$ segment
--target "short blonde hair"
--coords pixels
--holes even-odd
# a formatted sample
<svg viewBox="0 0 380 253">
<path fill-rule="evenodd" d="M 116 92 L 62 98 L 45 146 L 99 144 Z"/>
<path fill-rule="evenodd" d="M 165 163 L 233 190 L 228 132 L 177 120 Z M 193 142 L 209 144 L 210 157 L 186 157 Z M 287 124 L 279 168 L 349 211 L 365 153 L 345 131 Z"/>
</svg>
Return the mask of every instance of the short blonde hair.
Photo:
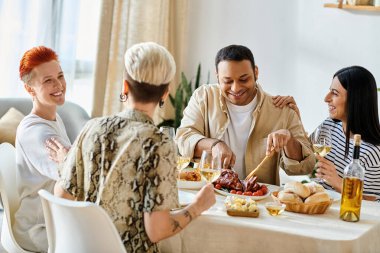
<svg viewBox="0 0 380 253">
<path fill-rule="evenodd" d="M 139 83 L 144 83 L 157 86 L 170 83 L 170 82 L 174 77 L 176 70 L 176 65 L 173 57 L 166 48 L 156 43 L 152 42 L 145 42 L 134 45 L 126 51 L 124 58 L 125 62 L 125 69 L 130 78 Z"/>
</svg>

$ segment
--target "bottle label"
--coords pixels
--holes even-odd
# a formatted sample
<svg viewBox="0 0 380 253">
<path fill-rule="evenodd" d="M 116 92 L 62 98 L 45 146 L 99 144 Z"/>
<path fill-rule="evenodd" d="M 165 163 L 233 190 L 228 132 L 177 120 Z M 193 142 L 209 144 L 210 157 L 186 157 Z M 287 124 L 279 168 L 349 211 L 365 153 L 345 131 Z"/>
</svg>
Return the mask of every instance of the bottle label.
<svg viewBox="0 0 380 253">
<path fill-rule="evenodd" d="M 355 222 L 360 220 L 360 212 L 362 200 L 363 186 L 363 181 L 358 178 L 350 177 L 346 177 L 343 181 L 343 185 L 341 202 L 340 211 L 340 218 L 345 221 Z"/>
</svg>

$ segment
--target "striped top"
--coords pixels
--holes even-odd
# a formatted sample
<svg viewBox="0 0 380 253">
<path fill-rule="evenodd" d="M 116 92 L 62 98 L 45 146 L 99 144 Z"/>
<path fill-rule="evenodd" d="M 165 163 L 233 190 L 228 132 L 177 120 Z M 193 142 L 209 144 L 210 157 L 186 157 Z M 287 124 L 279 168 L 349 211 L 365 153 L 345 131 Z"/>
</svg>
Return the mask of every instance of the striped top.
<svg viewBox="0 0 380 253">
<path fill-rule="evenodd" d="M 363 194 L 368 195 L 376 196 L 378 201 L 380 200 L 380 145 L 375 145 L 362 141 L 361 143 L 359 160 L 361 164 L 365 169 L 364 186 Z M 332 142 L 332 150 L 324 157 L 335 164 L 338 175 L 343 178 L 345 168 L 352 160 L 354 143 L 352 138 L 350 140 L 348 157 L 345 160 L 345 143 L 346 137 L 343 129 L 342 122 L 334 122 L 332 119 L 328 118 L 320 125 L 324 125 L 321 128 L 323 134 L 323 129 L 330 131 Z M 335 190 L 330 185 L 324 182 L 325 183 L 321 183 L 326 189 Z"/>
</svg>

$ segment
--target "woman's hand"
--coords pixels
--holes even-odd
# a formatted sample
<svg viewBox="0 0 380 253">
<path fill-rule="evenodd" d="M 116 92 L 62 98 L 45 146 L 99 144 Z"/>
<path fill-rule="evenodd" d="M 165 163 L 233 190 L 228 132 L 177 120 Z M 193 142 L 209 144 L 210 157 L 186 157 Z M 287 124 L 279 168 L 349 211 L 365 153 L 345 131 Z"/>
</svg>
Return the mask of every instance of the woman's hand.
<svg viewBox="0 0 380 253">
<path fill-rule="evenodd" d="M 291 96 L 274 96 L 273 98 L 272 96 L 273 102 L 273 104 L 277 107 L 284 108 L 284 106 L 287 106 L 295 111 L 299 117 L 301 117 L 299 109 L 293 97 Z"/>
<path fill-rule="evenodd" d="M 192 205 L 196 210 L 197 216 L 201 214 L 204 211 L 208 209 L 215 204 L 216 200 L 213 184 L 209 183 L 208 184 L 202 187 L 200 191 L 196 194 L 194 201 Z"/>
<path fill-rule="evenodd" d="M 51 139 L 46 140 L 45 146 L 48 153 L 50 159 L 59 164 L 63 162 L 69 150 L 69 148 L 63 146 L 58 140 L 54 138 L 49 138 Z"/>
<path fill-rule="evenodd" d="M 157 242 L 161 240 L 171 236 L 179 232 L 187 226 L 187 225 L 204 211 L 208 209 L 216 203 L 216 199 L 213 186 L 210 182 L 200 190 L 196 195 L 194 201 L 183 209 L 176 211 L 169 212 L 168 210 L 157 211 L 149 212 L 144 212 L 144 226 L 147 234 L 149 238 L 152 242 Z"/>
<path fill-rule="evenodd" d="M 317 166 L 317 170 L 316 177 L 323 179 L 324 181 L 333 187 L 336 191 L 340 192 L 342 191 L 342 187 L 343 179 L 338 175 L 334 164 L 330 161 L 322 157 L 323 156 L 316 155 L 316 157 L 318 161 L 316 165 Z"/>
</svg>

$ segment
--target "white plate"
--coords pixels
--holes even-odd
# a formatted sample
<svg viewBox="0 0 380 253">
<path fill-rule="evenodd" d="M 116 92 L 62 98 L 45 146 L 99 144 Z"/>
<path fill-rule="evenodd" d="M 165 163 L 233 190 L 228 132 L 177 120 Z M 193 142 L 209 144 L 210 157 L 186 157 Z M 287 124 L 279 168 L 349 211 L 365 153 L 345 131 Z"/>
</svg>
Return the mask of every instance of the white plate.
<svg viewBox="0 0 380 253">
<path fill-rule="evenodd" d="M 194 199 L 195 195 L 195 194 L 183 191 L 178 191 L 179 201 L 179 202 L 182 207 L 185 206 L 186 206 L 192 203 Z"/>
<path fill-rule="evenodd" d="M 199 189 L 203 187 L 206 183 L 207 182 L 203 180 L 199 181 L 191 181 L 181 180 L 177 180 L 177 187 L 181 189 Z"/>
<path fill-rule="evenodd" d="M 268 186 L 268 191 L 266 195 L 260 196 L 250 196 L 234 194 L 229 193 L 225 191 L 219 190 L 215 188 L 214 189 L 216 192 L 222 195 L 227 196 L 244 197 L 248 197 L 254 200 L 259 200 L 267 198 L 269 196 L 270 196 L 271 191 Z"/>
<path fill-rule="evenodd" d="M 341 199 L 341 194 L 335 191 L 330 190 L 327 190 L 325 191 L 329 194 L 331 199 L 333 199 L 333 201 L 337 201 Z"/>
</svg>

